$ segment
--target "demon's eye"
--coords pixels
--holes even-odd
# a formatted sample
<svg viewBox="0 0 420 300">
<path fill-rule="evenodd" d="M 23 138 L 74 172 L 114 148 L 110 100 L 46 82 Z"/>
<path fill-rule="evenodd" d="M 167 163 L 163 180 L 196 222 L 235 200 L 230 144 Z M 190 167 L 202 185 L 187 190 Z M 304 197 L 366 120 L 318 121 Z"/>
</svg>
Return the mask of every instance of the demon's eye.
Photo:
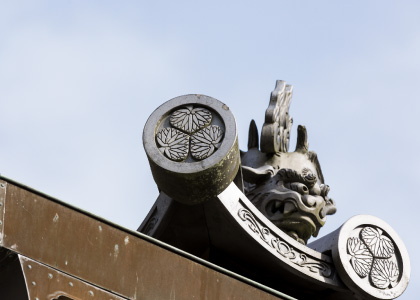
<svg viewBox="0 0 420 300">
<path fill-rule="evenodd" d="M 302 183 L 297 182 L 293 182 L 291 183 L 285 183 L 285 187 L 297 192 L 301 194 L 302 195 L 309 194 L 310 191 L 306 185 Z"/>
</svg>

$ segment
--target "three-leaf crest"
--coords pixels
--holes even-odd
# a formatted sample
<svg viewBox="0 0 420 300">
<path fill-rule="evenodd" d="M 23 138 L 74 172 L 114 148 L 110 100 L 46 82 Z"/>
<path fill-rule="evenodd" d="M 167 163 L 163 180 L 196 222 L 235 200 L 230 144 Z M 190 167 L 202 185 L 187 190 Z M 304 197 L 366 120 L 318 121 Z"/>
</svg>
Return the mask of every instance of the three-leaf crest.
<svg viewBox="0 0 420 300">
<path fill-rule="evenodd" d="M 159 131 L 156 136 L 156 140 L 159 150 L 168 158 L 175 161 L 183 161 L 187 158 L 190 150 L 193 158 L 197 160 L 202 160 L 210 156 L 220 147 L 224 132 L 218 125 L 210 125 L 212 121 L 213 117 L 210 111 L 204 108 L 188 105 L 173 112 L 169 119 L 169 123 L 175 128 L 164 128 Z"/>
<path fill-rule="evenodd" d="M 393 256 L 395 252 L 395 248 L 391 239 L 384 235 L 382 230 L 380 228 L 364 227 L 360 233 L 360 239 L 356 237 L 352 237 L 347 240 L 347 251 L 350 257 L 350 262 L 355 272 L 362 278 L 363 278 L 370 274 L 369 278 L 371 282 L 375 287 L 383 289 L 390 287 L 394 287 L 397 283 L 399 275 L 399 270 L 396 261 Z"/>
</svg>

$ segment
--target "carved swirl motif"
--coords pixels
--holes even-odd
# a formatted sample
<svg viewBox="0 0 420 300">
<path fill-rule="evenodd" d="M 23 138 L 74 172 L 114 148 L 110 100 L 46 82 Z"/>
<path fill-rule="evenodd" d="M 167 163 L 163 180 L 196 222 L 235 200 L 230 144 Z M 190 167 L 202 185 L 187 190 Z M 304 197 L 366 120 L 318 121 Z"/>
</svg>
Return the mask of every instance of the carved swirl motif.
<svg viewBox="0 0 420 300">
<path fill-rule="evenodd" d="M 270 236 L 270 231 L 268 228 L 261 226 L 260 225 L 256 220 L 252 214 L 247 210 L 242 208 L 238 212 L 238 216 L 244 221 L 249 221 L 248 225 L 250 229 L 254 232 L 258 234 L 263 241 L 268 243 L 269 241 L 268 237 Z"/>
<path fill-rule="evenodd" d="M 332 272 L 330 266 L 323 262 L 318 261 L 312 258 L 310 258 L 305 254 L 295 249 L 279 237 L 274 234 L 267 228 L 261 225 L 256 219 L 251 212 L 246 209 L 242 208 L 238 212 L 238 216 L 244 221 L 248 222 L 248 226 L 254 233 L 258 234 L 260 238 L 278 253 L 289 260 L 291 262 L 300 267 L 305 268 L 314 273 L 318 273 L 322 276 L 327 278 L 331 276 Z"/>
<path fill-rule="evenodd" d="M 156 140 L 159 150 L 168 158 L 174 161 L 183 161 L 187 159 L 190 151 L 193 158 L 197 160 L 202 160 L 210 156 L 220 147 L 224 134 L 222 129 L 216 125 L 210 125 L 213 118 L 211 113 L 206 109 L 198 107 L 194 109 L 192 105 L 188 105 L 173 112 L 170 118 L 170 123 L 174 128 L 164 128 L 159 131 L 156 136 Z"/>
<path fill-rule="evenodd" d="M 395 251 L 395 247 L 392 241 L 387 236 L 383 235 L 383 231 L 379 228 L 367 227 L 363 228 L 360 233 L 361 239 L 352 237 L 347 240 L 347 251 L 351 257 L 350 260 L 354 270 L 361 278 L 363 278 L 370 274 L 369 278 L 372 285 L 381 289 L 392 288 L 398 283 L 399 271 L 398 265 L 392 261 Z"/>
</svg>

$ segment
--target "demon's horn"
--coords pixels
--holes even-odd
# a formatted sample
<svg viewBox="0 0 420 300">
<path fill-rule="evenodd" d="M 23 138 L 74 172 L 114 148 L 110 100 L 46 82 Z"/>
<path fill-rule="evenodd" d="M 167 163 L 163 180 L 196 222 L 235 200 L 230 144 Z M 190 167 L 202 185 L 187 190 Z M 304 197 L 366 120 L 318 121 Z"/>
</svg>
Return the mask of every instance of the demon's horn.
<svg viewBox="0 0 420 300">
<path fill-rule="evenodd" d="M 298 128 L 297 142 L 295 152 L 306 153 L 308 152 L 308 148 L 307 133 L 305 126 L 299 125 Z"/>
<path fill-rule="evenodd" d="M 259 148 L 259 143 L 258 130 L 256 124 L 254 120 L 253 119 L 250 123 L 249 129 L 248 144 L 248 150 L 254 148 Z"/>
</svg>

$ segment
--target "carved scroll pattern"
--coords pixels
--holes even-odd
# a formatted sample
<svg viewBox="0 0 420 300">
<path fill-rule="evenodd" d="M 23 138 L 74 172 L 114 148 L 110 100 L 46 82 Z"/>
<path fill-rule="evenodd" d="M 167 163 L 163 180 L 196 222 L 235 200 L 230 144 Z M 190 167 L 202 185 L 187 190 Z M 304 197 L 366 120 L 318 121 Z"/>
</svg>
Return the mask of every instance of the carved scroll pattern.
<svg viewBox="0 0 420 300">
<path fill-rule="evenodd" d="M 397 285 L 399 276 L 399 269 L 395 259 L 395 247 L 391 239 L 384 235 L 382 229 L 366 226 L 360 232 L 360 239 L 356 237 L 352 237 L 347 240 L 347 251 L 350 256 L 350 262 L 355 272 L 362 278 L 366 277 L 369 273 L 370 284 L 377 288 L 384 289 L 391 288 Z"/>
<path fill-rule="evenodd" d="M 324 277 L 330 277 L 332 273 L 331 267 L 327 264 L 310 257 L 296 249 L 292 247 L 286 242 L 272 232 L 267 228 L 261 225 L 260 223 L 249 210 L 242 208 L 237 212 L 240 219 L 248 223 L 249 228 L 255 233 L 268 245 L 272 248 L 278 253 L 282 256 L 286 258 L 291 262 L 299 267 L 306 268 L 313 273 L 317 273 Z"/>
<path fill-rule="evenodd" d="M 162 128 L 156 135 L 156 139 L 157 145 L 161 153 L 171 160 L 180 162 L 186 160 L 190 152 L 192 157 L 196 160 L 202 160 L 210 156 L 220 147 L 224 134 L 223 130 L 218 125 L 210 125 L 213 118 L 212 114 L 206 109 L 198 107 L 194 109 L 192 105 L 187 105 L 173 112 L 170 118 L 170 125 L 176 128 Z"/>
</svg>

